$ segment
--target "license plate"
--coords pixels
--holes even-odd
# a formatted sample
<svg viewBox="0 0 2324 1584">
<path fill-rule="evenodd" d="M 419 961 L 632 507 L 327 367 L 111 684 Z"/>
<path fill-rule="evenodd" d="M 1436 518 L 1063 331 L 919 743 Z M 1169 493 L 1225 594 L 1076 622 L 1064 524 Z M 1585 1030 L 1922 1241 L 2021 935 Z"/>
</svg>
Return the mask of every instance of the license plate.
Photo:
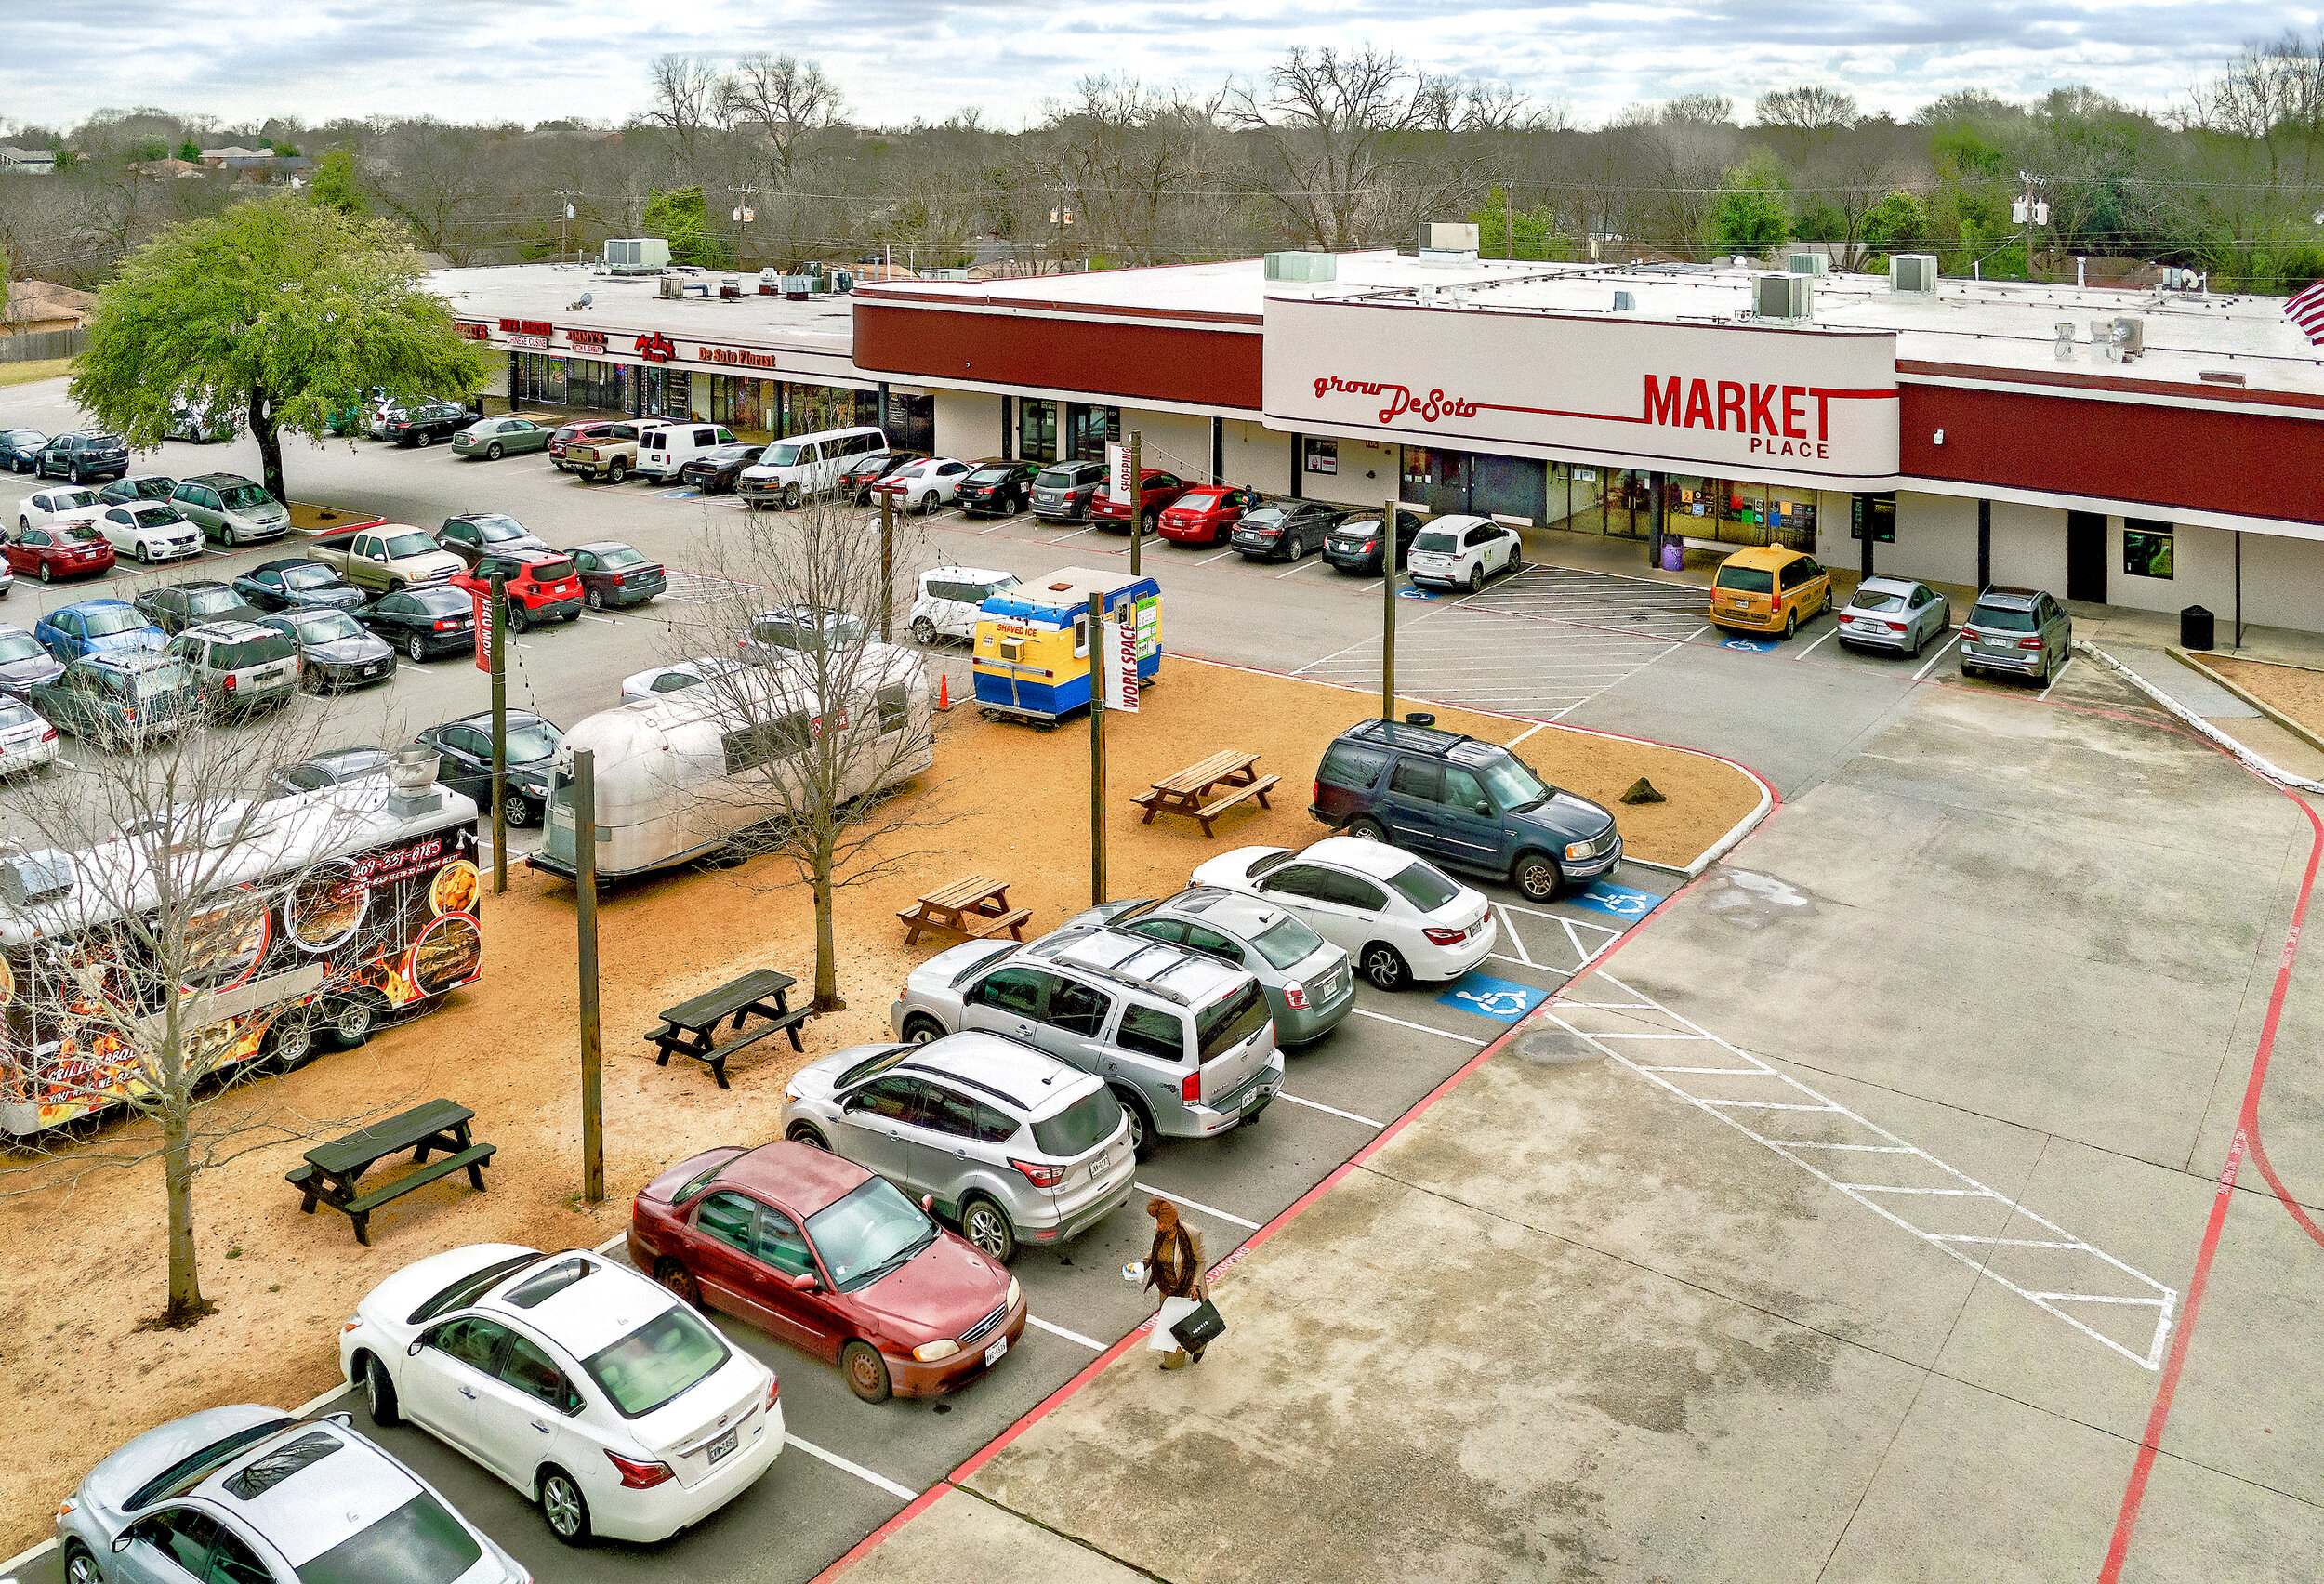
<svg viewBox="0 0 2324 1584">
<path fill-rule="evenodd" d="M 739 1426 L 729 1430 L 708 1446 L 708 1461 L 713 1465 L 735 1450 L 738 1441 L 739 1430 Z"/>
<path fill-rule="evenodd" d="M 2000 638 L 1989 638 L 1983 640 L 1988 648 L 1999 650 L 2007 650 L 2015 648 L 2014 640 Z"/>
<path fill-rule="evenodd" d="M 1247 1111 L 1264 1103 L 1269 1097 L 1264 1088 L 1255 1088 L 1246 1095 L 1240 1108 Z"/>
<path fill-rule="evenodd" d="M 985 1366 L 990 1367 L 1005 1355 L 1009 1348 L 1009 1339 L 1005 1336 L 998 1339 L 984 1351 L 984 1361 Z"/>
</svg>

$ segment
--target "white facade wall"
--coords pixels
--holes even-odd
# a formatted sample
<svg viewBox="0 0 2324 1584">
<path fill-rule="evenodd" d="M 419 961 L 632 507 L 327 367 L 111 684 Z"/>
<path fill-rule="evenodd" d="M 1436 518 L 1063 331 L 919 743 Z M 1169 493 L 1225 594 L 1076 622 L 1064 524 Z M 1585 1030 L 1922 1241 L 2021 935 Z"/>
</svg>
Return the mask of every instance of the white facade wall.
<svg viewBox="0 0 2324 1584">
<path fill-rule="evenodd" d="M 1402 451 L 1397 444 L 1343 438 L 1338 441 L 1338 470 L 1335 474 L 1303 473 L 1301 482 L 1301 494 L 1308 498 L 1380 509 L 1390 493 L 1401 494 Z"/>
<path fill-rule="evenodd" d="M 1225 480 L 1234 483 L 1254 487 L 1270 494 L 1287 494 L 1291 477 L 1292 455 L 1289 435 L 1266 429 L 1257 422 L 1230 419 L 1224 421 L 1223 452 Z"/>
<path fill-rule="evenodd" d="M 1003 398 L 997 394 L 941 389 L 932 391 L 935 454 L 969 462 L 1002 454 Z"/>
<path fill-rule="evenodd" d="M 1124 407 L 1120 414 L 1120 428 L 1124 444 L 1133 430 L 1141 436 L 1142 466 L 1169 472 L 1190 482 L 1208 482 L 1210 458 L 1210 421 L 1207 416 Z"/>
</svg>

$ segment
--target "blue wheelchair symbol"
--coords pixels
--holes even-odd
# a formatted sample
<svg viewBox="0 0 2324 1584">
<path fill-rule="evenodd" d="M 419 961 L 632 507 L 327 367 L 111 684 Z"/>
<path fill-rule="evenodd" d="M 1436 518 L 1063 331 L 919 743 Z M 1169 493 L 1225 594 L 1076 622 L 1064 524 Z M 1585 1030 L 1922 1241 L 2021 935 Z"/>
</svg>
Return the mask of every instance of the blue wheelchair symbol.
<svg viewBox="0 0 2324 1584">
<path fill-rule="evenodd" d="M 1644 917 L 1663 899 L 1652 893 L 1599 881 L 1587 889 L 1565 899 L 1573 904 L 1621 918 L 1635 920 Z"/>
<path fill-rule="evenodd" d="M 1434 998 L 1439 1004 L 1504 1023 L 1515 1023 L 1550 997 L 1548 991 L 1473 972 L 1456 982 L 1448 990 Z"/>
<path fill-rule="evenodd" d="M 1777 648 L 1776 642 L 1737 637 L 1725 640 L 1721 646 L 1724 648 L 1756 653 L 1767 653 Z"/>
<path fill-rule="evenodd" d="M 1431 601 L 1436 597 L 1433 591 L 1407 586 L 1398 591 L 1398 598 L 1423 601 Z"/>
</svg>

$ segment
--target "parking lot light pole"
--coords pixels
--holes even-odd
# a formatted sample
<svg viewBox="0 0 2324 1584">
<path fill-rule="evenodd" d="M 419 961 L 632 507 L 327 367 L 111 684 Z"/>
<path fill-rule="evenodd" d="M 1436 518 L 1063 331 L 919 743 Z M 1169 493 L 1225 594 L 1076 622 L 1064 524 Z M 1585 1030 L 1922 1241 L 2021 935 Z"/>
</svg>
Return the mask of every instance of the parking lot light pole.
<svg viewBox="0 0 2324 1584">
<path fill-rule="evenodd" d="M 1394 671 L 1395 602 L 1397 597 L 1394 541 L 1397 527 L 1396 513 L 1401 501 L 1392 494 L 1383 507 L 1380 547 L 1383 600 L 1381 719 L 1392 722 L 1396 719 Z"/>
<path fill-rule="evenodd" d="M 1089 706 L 1091 883 L 1092 905 L 1103 904 L 1107 899 L 1103 803 L 1105 777 L 1103 723 L 1104 709 L 1103 667 L 1104 618 L 1103 593 L 1092 593 L 1089 599 L 1087 631 L 1089 645 L 1090 700 Z"/>
<path fill-rule="evenodd" d="M 1142 431 L 1131 430 L 1129 436 L 1129 499 L 1131 521 L 1131 538 L 1129 557 L 1129 573 L 1133 580 L 1141 575 L 1141 551 L 1142 536 Z"/>
<path fill-rule="evenodd" d="M 507 891 L 506 743 L 506 597 L 504 574 L 495 572 L 490 580 L 490 683 L 492 727 L 491 820 L 493 851 L 493 893 L 498 896 Z"/>
<path fill-rule="evenodd" d="M 879 637 L 883 643 L 892 642 L 893 575 L 893 518 L 894 497 L 892 492 L 882 492 L 880 495 L 880 586 Z"/>
<path fill-rule="evenodd" d="M 601 1128 L 601 1089 L 595 812 L 593 751 L 574 750 L 572 785 L 579 983 L 579 994 L 583 1197 L 592 1207 L 605 1198 Z"/>
</svg>

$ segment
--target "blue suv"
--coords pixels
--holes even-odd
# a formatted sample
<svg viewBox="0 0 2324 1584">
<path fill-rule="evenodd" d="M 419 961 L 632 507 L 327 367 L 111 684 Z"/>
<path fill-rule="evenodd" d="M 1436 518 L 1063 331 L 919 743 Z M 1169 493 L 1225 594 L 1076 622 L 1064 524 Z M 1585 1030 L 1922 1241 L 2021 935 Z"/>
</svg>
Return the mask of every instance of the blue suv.
<svg viewBox="0 0 2324 1584">
<path fill-rule="evenodd" d="M 1506 748 L 1433 727 L 1433 717 L 1414 716 L 1402 722 L 1368 719 L 1343 732 L 1327 749 L 1316 772 L 1311 814 L 1342 834 L 1392 843 L 1446 865 L 1508 879 L 1531 901 L 1548 902 L 1568 884 L 1605 877 L 1618 864 L 1623 847 L 1611 812 L 1593 801 L 1551 786 Z"/>
<path fill-rule="evenodd" d="M 33 635 L 58 660 L 68 663 L 90 654 L 110 653 L 131 649 L 162 650 L 168 641 L 165 634 L 131 603 L 112 598 L 80 601 L 55 609 L 38 620 Z"/>
</svg>

